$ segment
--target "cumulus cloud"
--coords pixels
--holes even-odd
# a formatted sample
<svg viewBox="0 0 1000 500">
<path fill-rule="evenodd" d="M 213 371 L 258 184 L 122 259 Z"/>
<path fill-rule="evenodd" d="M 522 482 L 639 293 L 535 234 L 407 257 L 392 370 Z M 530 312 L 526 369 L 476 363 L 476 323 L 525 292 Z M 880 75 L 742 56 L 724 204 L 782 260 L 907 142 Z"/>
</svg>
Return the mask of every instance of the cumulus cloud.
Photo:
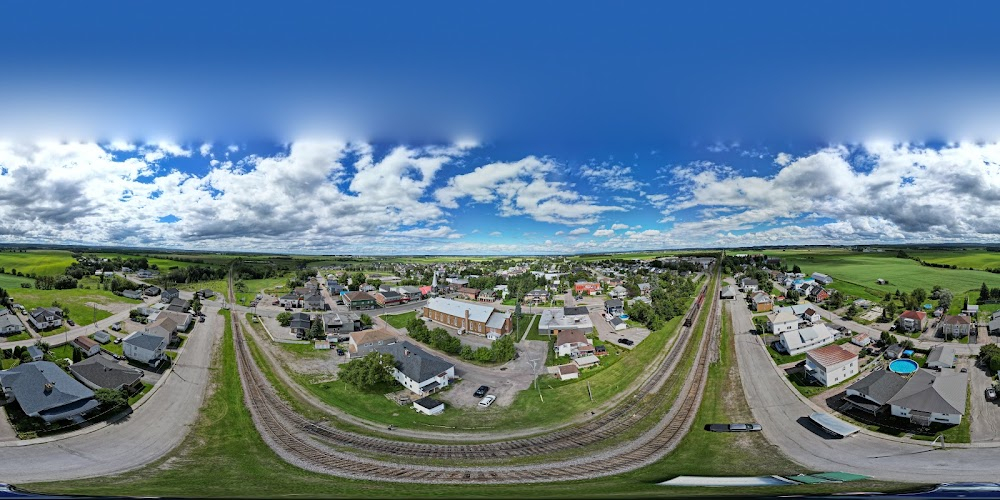
<svg viewBox="0 0 1000 500">
<path fill-rule="evenodd" d="M 550 180 L 546 178 L 562 167 L 550 160 L 530 156 L 515 162 L 497 162 L 475 168 L 472 172 L 452 177 L 445 186 L 437 190 L 435 196 L 442 207 L 457 208 L 459 201 L 468 198 L 475 203 L 496 205 L 500 216 L 507 217 L 525 215 L 537 221 L 544 222 L 579 225 L 594 223 L 602 213 L 625 210 L 620 207 L 600 205 L 595 198 L 579 194 L 570 183 Z"/>
<path fill-rule="evenodd" d="M 633 177 L 632 168 L 619 165 L 614 165 L 606 162 L 596 166 L 587 165 L 580 168 L 580 175 L 595 186 L 613 190 L 626 191 L 637 191 L 647 184 L 637 180 Z"/>
<path fill-rule="evenodd" d="M 494 231 L 488 234 L 493 237 L 498 237 L 502 236 L 502 232 L 498 231 Z"/>
<path fill-rule="evenodd" d="M 593 236 L 598 237 L 609 237 L 614 235 L 616 233 L 612 230 L 608 229 L 599 229 L 594 231 Z"/>
<path fill-rule="evenodd" d="M 629 229 L 629 225 L 620 223 L 616 223 L 611 226 L 611 230 L 620 230 Z"/>
<path fill-rule="evenodd" d="M 580 235 L 589 234 L 590 230 L 586 228 L 577 228 L 572 230 L 567 234 L 571 235 Z"/>
<path fill-rule="evenodd" d="M 780 166 L 786 166 L 792 162 L 793 158 L 790 154 L 784 152 L 780 152 L 774 159 L 774 163 Z"/>
</svg>

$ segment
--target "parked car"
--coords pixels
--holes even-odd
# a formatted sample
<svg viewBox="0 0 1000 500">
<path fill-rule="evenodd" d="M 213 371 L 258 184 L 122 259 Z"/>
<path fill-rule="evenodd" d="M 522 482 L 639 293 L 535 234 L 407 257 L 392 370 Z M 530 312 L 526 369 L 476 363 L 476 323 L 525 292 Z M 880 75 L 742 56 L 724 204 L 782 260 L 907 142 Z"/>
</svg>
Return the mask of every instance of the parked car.
<svg viewBox="0 0 1000 500">
<path fill-rule="evenodd" d="M 345 355 L 345 351 L 343 349 L 338 348 L 336 351 L 338 356 L 343 356 Z"/>
<path fill-rule="evenodd" d="M 730 424 L 710 424 L 706 426 L 706 430 L 713 432 L 746 432 L 761 431 L 762 427 L 758 424 L 754 423 L 741 424 L 735 423 Z"/>
<path fill-rule="evenodd" d="M 294 310 L 290 307 L 285 307 L 284 309 L 285 311 L 289 311 L 290 312 Z"/>
<path fill-rule="evenodd" d="M 122 341 L 122 339 L 120 338 L 116 338 L 113 343 L 116 344 L 120 344 Z"/>
<path fill-rule="evenodd" d="M 120 323 L 116 323 L 112 325 L 109 328 L 115 331 L 121 331 L 122 328 Z"/>
<path fill-rule="evenodd" d="M 489 387 L 484 385 L 481 385 L 474 393 L 474 397 L 479 398 L 481 398 L 485 396 L 489 389 Z"/>
<path fill-rule="evenodd" d="M 198 318 L 198 322 L 202 323 L 205 322 L 205 317 L 203 316 Z"/>
<path fill-rule="evenodd" d="M 484 408 L 488 407 L 495 401 L 496 397 L 496 396 L 492 395 L 488 395 L 482 399 L 478 404 L 480 407 L 484 407 Z"/>
<path fill-rule="evenodd" d="M 985 396 L 986 400 L 991 401 L 995 400 L 997 398 L 997 394 L 995 388 L 991 387 L 987 388 L 985 392 Z"/>
<path fill-rule="evenodd" d="M 70 326 L 75 326 L 75 322 L 73 320 L 69 319 L 67 319 L 67 324 Z"/>
<path fill-rule="evenodd" d="M 280 301 L 276 300 L 272 302 L 272 305 L 279 305 L 279 302 Z"/>
<path fill-rule="evenodd" d="M 618 341 L 621 344 L 629 346 L 634 345 L 634 341 L 632 341 L 629 339 L 623 338 L 619 338 Z"/>
</svg>

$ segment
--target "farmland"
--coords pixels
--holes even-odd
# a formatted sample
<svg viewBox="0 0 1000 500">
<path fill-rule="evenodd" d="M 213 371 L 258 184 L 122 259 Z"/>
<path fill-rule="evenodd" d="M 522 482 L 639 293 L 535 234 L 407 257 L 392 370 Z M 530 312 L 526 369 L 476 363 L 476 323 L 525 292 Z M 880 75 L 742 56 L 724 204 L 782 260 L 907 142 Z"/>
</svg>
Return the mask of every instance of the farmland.
<svg viewBox="0 0 1000 500">
<path fill-rule="evenodd" d="M 919 258 L 923 261 L 947 265 L 953 265 L 959 268 L 966 269 L 970 268 L 975 269 L 979 269 L 1000 268 L 1000 252 L 984 250 L 986 249 L 978 249 L 951 250 L 905 250 L 909 255 Z"/>
<path fill-rule="evenodd" d="M 954 270 L 922 266 L 914 260 L 896 257 L 895 252 L 873 253 L 860 253 L 842 249 L 823 248 L 819 249 L 780 249 L 764 251 L 770 256 L 778 257 L 790 268 L 797 264 L 805 274 L 820 272 L 830 275 L 835 281 L 830 287 L 851 295 L 878 301 L 887 293 L 893 293 L 897 289 L 908 292 L 916 288 L 923 288 L 929 292 L 936 284 L 953 291 L 957 297 L 972 290 L 977 291 L 984 281 L 990 287 L 1000 287 L 1000 275 L 982 271 L 958 269 Z M 876 285 L 876 279 L 889 280 L 887 285 Z"/>
<path fill-rule="evenodd" d="M 63 274 L 68 267 L 75 262 L 70 251 L 59 250 L 32 250 L 25 252 L 0 252 L 0 265 L 8 273 L 13 269 L 26 275 L 32 273 L 37 275 L 52 276 Z"/>
</svg>

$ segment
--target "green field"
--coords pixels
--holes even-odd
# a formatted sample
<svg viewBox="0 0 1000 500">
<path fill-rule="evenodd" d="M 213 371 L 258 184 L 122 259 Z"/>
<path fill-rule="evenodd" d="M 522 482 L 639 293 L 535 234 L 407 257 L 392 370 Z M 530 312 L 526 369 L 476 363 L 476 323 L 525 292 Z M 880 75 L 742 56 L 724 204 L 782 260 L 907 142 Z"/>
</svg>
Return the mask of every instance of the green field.
<svg viewBox="0 0 1000 500">
<path fill-rule="evenodd" d="M 950 265 L 954 265 L 960 268 L 985 269 L 990 268 L 1000 268 L 1000 252 L 993 252 L 980 248 L 971 248 L 959 250 L 906 250 L 907 253 L 912 256 L 928 262 Z"/>
<path fill-rule="evenodd" d="M 14 276 L 7 274 L 0 274 L 0 288 L 6 289 L 10 293 L 22 288 L 21 283 L 26 283 L 34 285 L 34 280 L 27 278 Z"/>
<path fill-rule="evenodd" d="M 400 329 L 405 328 L 408 322 L 416 317 L 416 312 L 414 311 L 398 314 L 388 314 L 380 316 L 384 321 L 395 328 Z"/>
<path fill-rule="evenodd" d="M 908 292 L 916 288 L 923 288 L 929 293 L 936 284 L 952 291 L 955 295 L 955 302 L 961 303 L 959 296 L 974 289 L 977 297 L 979 288 L 984 281 L 990 288 L 1000 286 L 1000 275 L 983 271 L 945 269 L 922 266 L 914 260 L 895 257 L 895 252 L 871 253 L 853 252 L 841 249 L 824 248 L 815 250 L 791 249 L 765 250 L 767 255 L 781 258 L 789 269 L 798 264 L 806 275 L 816 272 L 828 274 L 835 280 L 831 287 L 853 296 L 881 301 L 886 293 L 894 293 L 897 289 Z M 878 278 L 889 280 L 888 286 L 875 284 Z"/>
<path fill-rule="evenodd" d="M 70 251 L 58 250 L 30 250 L 26 252 L 0 252 L 0 265 L 8 274 L 13 269 L 26 275 L 30 273 L 53 276 L 63 274 L 67 268 L 75 262 Z"/>
<path fill-rule="evenodd" d="M 117 296 L 108 291 L 93 289 L 44 290 L 20 289 L 7 290 L 17 303 L 21 304 L 29 311 L 36 307 L 50 307 L 53 301 L 58 301 L 64 308 L 68 308 L 71 317 L 80 326 L 91 324 L 95 319 L 99 321 L 113 314 L 100 308 L 95 309 L 85 304 L 89 302 L 100 304 L 123 303 L 139 305 L 140 301 Z M 42 332 L 42 336 L 49 336 L 61 333 L 71 327 L 65 324 L 57 329 Z"/>
</svg>

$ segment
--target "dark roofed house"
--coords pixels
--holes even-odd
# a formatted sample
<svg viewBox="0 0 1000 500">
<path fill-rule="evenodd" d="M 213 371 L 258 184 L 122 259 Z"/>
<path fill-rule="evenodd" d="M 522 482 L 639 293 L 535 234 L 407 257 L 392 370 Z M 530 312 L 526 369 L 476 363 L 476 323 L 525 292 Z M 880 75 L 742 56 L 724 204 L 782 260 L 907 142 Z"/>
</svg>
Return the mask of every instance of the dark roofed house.
<svg viewBox="0 0 1000 500">
<path fill-rule="evenodd" d="M 413 402 L 413 408 L 419 412 L 429 415 L 436 415 L 442 413 L 445 407 L 444 403 L 428 397 L 424 397 Z"/>
<path fill-rule="evenodd" d="M 0 382 L 6 402 L 16 401 L 27 416 L 40 418 L 47 422 L 54 422 L 62 420 L 82 421 L 84 414 L 97 408 L 99 404 L 94 398 L 94 392 L 71 377 L 54 363 L 46 361 L 40 361 L 20 365 L 0 373 Z"/>
<path fill-rule="evenodd" d="M 448 385 L 451 379 L 455 378 L 454 365 L 442 359 L 428 353 L 408 342 L 407 341 L 392 344 L 365 346 L 359 346 L 358 351 L 361 356 L 373 351 L 393 355 L 394 363 L 393 377 L 410 391 L 422 396 L 432 393 Z"/>
<path fill-rule="evenodd" d="M 142 388 L 141 378 L 143 374 L 141 370 L 135 368 L 124 366 L 103 356 L 95 356 L 69 366 L 69 371 L 81 382 L 88 387 L 95 390 L 101 388 L 120 390 L 124 389 L 130 393 L 134 393 Z"/>
<path fill-rule="evenodd" d="M 932 423 L 951 424 L 959 424 L 966 407 L 968 378 L 965 374 L 950 373 L 937 375 L 925 369 L 920 369 L 911 376 L 897 394 L 890 399 L 892 416 L 909 419 L 912 423 L 927 426 Z"/>
<path fill-rule="evenodd" d="M 375 297 L 377 303 L 383 307 L 401 304 L 404 298 L 400 293 L 388 290 L 386 291 L 382 291 L 376 292 Z"/>
<path fill-rule="evenodd" d="M 845 400 L 853 407 L 872 414 L 878 413 L 899 391 L 906 383 L 906 379 L 896 373 L 886 370 L 878 370 L 848 387 L 846 391 Z"/>
<path fill-rule="evenodd" d="M 312 293 L 305 296 L 303 300 L 303 306 L 305 309 L 316 310 L 325 310 L 326 304 L 324 299 L 321 294 L 316 293 Z"/>
<path fill-rule="evenodd" d="M 614 316 L 618 316 L 623 314 L 623 301 L 620 299 L 612 299 L 604 301 L 605 312 L 610 315 Z"/>
<path fill-rule="evenodd" d="M 351 310 L 361 310 L 374 309 L 376 306 L 376 298 L 366 292 L 354 291 L 343 295 L 344 304 Z"/>
<path fill-rule="evenodd" d="M 289 324 L 290 333 L 298 338 L 303 338 L 308 335 L 312 322 L 310 315 L 306 313 L 297 312 L 293 313 Z"/>
</svg>

